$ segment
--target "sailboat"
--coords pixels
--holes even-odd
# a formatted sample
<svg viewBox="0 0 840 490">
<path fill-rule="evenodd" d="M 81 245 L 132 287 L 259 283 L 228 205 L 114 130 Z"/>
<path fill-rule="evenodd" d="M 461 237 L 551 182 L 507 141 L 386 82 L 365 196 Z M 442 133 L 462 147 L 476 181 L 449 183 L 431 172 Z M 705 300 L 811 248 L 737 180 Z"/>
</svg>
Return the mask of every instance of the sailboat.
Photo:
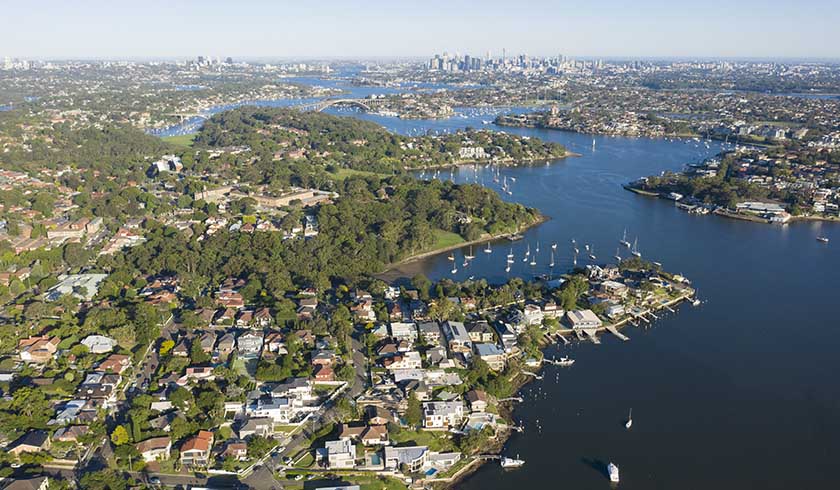
<svg viewBox="0 0 840 490">
<path fill-rule="evenodd" d="M 455 259 L 454 254 L 452 253 L 450 253 L 448 257 L 447 257 L 449 261 L 454 261 Z"/>
<path fill-rule="evenodd" d="M 488 241 L 486 246 L 484 250 L 484 252 L 488 254 L 492 253 L 492 248 L 491 250 L 490 242 Z"/>
<path fill-rule="evenodd" d="M 523 262 L 528 262 L 528 258 L 530 255 L 530 245 L 528 245 L 526 250 L 525 255 L 523 259 Z"/>
<path fill-rule="evenodd" d="M 588 255 L 591 260 L 596 260 L 596 257 L 594 253 L 594 247 L 590 247 L 589 249 L 590 251 Z"/>
<path fill-rule="evenodd" d="M 620 255 L 620 249 L 617 248 L 616 255 L 613 257 L 619 262 L 621 262 L 622 259 Z"/>
<path fill-rule="evenodd" d="M 596 142 L 594 138 L 593 137 L 592 144 L 592 150 L 595 150 Z"/>
<path fill-rule="evenodd" d="M 457 266 L 455 265 L 453 265 L 453 267 L 451 271 L 452 274 L 456 274 L 458 271 Z"/>
<path fill-rule="evenodd" d="M 552 250 L 556 250 L 557 246 L 557 244 L 555 241 L 553 244 L 552 242 L 551 248 Z"/>
<path fill-rule="evenodd" d="M 549 264 L 549 267 L 552 268 L 555 266 L 554 253 L 554 252 L 552 249 L 551 256 L 551 260 Z"/>
<path fill-rule="evenodd" d="M 632 426 L 633 422 L 632 417 L 632 407 L 629 412 L 629 414 L 625 424 L 625 428 L 629 430 Z"/>
<path fill-rule="evenodd" d="M 510 268 L 510 263 L 508 262 L 507 266 L 506 264 L 505 272 L 510 272 L 511 266 Z"/>
<path fill-rule="evenodd" d="M 624 246 L 628 248 L 630 248 L 631 245 L 628 240 L 627 242 L 626 227 L 624 230 L 623 236 L 619 243 Z"/>
<path fill-rule="evenodd" d="M 469 255 L 465 255 L 465 259 L 470 260 L 474 259 L 476 257 L 473 255 L 473 251 L 472 244 L 469 249 Z"/>
<path fill-rule="evenodd" d="M 638 250 L 637 245 L 638 239 L 637 237 L 634 241 L 631 253 L 635 256 L 637 257 L 641 257 L 641 253 Z"/>
<path fill-rule="evenodd" d="M 535 252 L 535 253 L 539 253 L 540 249 L 539 241 L 537 241 Z"/>
<path fill-rule="evenodd" d="M 511 247 L 509 254 L 508 252 L 507 257 L 508 259 L 512 259 L 514 256 L 512 249 Z"/>
</svg>

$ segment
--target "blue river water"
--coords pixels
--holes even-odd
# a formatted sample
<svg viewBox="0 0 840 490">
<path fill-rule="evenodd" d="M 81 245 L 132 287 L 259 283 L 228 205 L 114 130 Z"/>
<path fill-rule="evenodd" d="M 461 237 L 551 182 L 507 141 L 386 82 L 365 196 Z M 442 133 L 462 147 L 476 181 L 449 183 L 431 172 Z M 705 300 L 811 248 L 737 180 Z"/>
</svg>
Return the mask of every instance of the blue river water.
<svg viewBox="0 0 840 490">
<path fill-rule="evenodd" d="M 572 264 L 571 238 L 582 247 L 578 265 L 587 263 L 582 244 L 592 245 L 598 262 L 611 262 L 625 228 L 645 258 L 661 262 L 665 269 L 685 274 L 699 290 L 702 306 L 683 305 L 646 328 L 627 328 L 628 342 L 605 336 L 601 345 L 585 344 L 549 348 L 548 356 L 567 354 L 578 360 L 572 368 L 546 367 L 543 380 L 528 384 L 513 416 L 526 429 L 509 440 L 504 453 L 527 460 L 524 468 L 506 472 L 491 462 L 457 486 L 464 490 L 552 488 L 608 489 L 605 465 L 611 460 L 621 468 L 621 489 L 806 489 L 835 487 L 837 458 L 840 454 L 840 363 L 840 325 L 837 310 L 840 228 L 835 224 L 813 222 L 774 226 L 684 213 L 666 201 L 636 196 L 620 186 L 638 177 L 676 169 L 716 154 L 720 144 L 633 138 L 598 137 L 548 130 L 500 128 L 483 122 L 494 118 L 487 110 L 461 109 L 458 117 L 445 120 L 404 120 L 331 107 L 330 113 L 371 119 L 400 134 L 453 131 L 465 127 L 486 127 L 559 142 L 582 156 L 535 165 L 499 169 L 499 178 L 510 183 L 511 194 L 502 198 L 537 208 L 552 219 L 526 232 L 521 242 L 493 242 L 490 255 L 474 249 L 475 260 L 465 269 L 461 262 L 468 249 L 456 251 L 457 274 L 444 254 L 404 266 L 400 271 L 408 277 L 420 271 L 432 278 L 486 278 L 493 282 L 567 270 Z M 498 190 L 491 168 L 466 166 L 436 176 L 462 182 L 478 182 Z M 520 261 L 527 246 L 534 253 L 539 243 L 536 267 Z M 506 274 L 505 255 L 512 249 L 518 259 Z M 551 243 L 557 243 L 555 270 L 549 270 Z M 629 431 L 622 425 L 631 407 L 635 426 Z M 816 236 L 830 237 L 831 245 L 816 242 Z"/>
</svg>

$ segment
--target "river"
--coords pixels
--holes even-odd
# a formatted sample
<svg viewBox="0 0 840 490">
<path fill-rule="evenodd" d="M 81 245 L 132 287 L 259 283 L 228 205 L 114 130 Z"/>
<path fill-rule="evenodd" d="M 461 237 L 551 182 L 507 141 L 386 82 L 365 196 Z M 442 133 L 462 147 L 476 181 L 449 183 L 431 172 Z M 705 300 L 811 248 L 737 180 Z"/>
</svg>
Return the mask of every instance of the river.
<svg viewBox="0 0 840 490">
<path fill-rule="evenodd" d="M 582 344 L 550 349 L 549 356 L 566 352 L 578 361 L 572 368 L 546 367 L 545 378 L 523 388 L 524 402 L 515 410 L 515 417 L 527 430 L 510 438 L 504 453 L 527 460 L 524 468 L 507 472 L 490 463 L 458 485 L 461 490 L 548 488 L 608 489 L 605 465 L 611 460 L 621 468 L 621 489 L 763 489 L 828 488 L 836 484 L 835 465 L 840 452 L 840 368 L 836 273 L 840 268 L 840 228 L 830 223 L 798 223 L 776 226 L 686 214 L 667 201 L 641 197 L 621 189 L 622 184 L 642 176 L 673 170 L 715 154 L 721 146 L 638 138 L 594 137 L 576 134 L 549 130 L 504 128 L 509 132 L 560 142 L 581 155 L 546 164 L 500 169 L 500 175 L 511 183 L 512 193 L 503 198 L 538 208 L 552 219 L 526 233 L 524 239 L 511 245 L 518 258 L 510 274 L 525 277 L 548 272 L 550 244 L 557 242 L 556 273 L 571 266 L 571 239 L 593 246 L 599 262 L 611 260 L 625 228 L 645 258 L 661 262 L 666 270 L 683 273 L 692 280 L 704 302 L 700 307 L 682 306 L 647 329 L 627 328 L 628 343 L 606 336 L 602 345 Z M 505 280 L 504 261 L 511 244 L 500 240 L 489 255 L 475 249 L 476 258 L 467 269 L 460 266 L 464 250 L 457 252 L 460 270 L 453 276 L 446 256 L 436 256 L 405 266 L 406 275 L 421 272 L 434 279 L 484 277 L 496 283 Z M 401 120 L 333 108 L 329 111 L 374 120 L 403 135 L 482 126 L 488 115 L 464 109 L 461 117 L 440 121 Z M 450 175 L 456 182 L 477 181 L 497 189 L 489 168 L 466 166 Z M 536 268 L 520 262 L 526 246 L 534 251 L 540 242 Z M 622 424 L 632 407 L 634 426 L 628 432 Z M 815 241 L 818 234 L 831 238 L 830 246 Z"/>
<path fill-rule="evenodd" d="M 660 261 L 667 270 L 681 272 L 692 280 L 705 304 L 696 308 L 684 305 L 646 330 L 628 328 L 629 343 L 607 336 L 601 345 L 584 344 L 550 350 L 549 355 L 569 354 L 578 361 L 572 368 L 546 367 L 545 378 L 524 388 L 525 401 L 514 413 L 527 430 L 512 437 L 504 453 L 527 460 L 525 468 L 507 472 L 490 463 L 458 486 L 463 490 L 546 488 L 600 489 L 609 486 L 604 470 L 610 460 L 621 467 L 621 489 L 779 489 L 824 487 L 834 482 L 840 435 L 840 387 L 834 375 L 840 371 L 839 334 L 834 301 L 837 291 L 835 271 L 840 270 L 840 253 L 814 239 L 820 234 L 840 242 L 837 225 L 825 223 L 803 223 L 775 226 L 686 214 L 667 201 L 638 196 L 622 189 L 621 184 L 644 175 L 679 169 L 686 163 L 712 155 L 719 148 L 659 140 L 597 137 L 594 152 L 591 147 L 592 137 L 554 131 L 522 129 L 515 132 L 560 142 L 582 155 L 551 164 L 501 169 L 501 177 L 516 178 L 508 199 L 541 209 L 552 220 L 527 232 L 523 240 L 512 245 L 517 258 L 510 273 L 524 277 L 548 272 L 550 244 L 557 242 L 557 270 L 571 267 L 571 239 L 593 245 L 599 262 L 612 260 L 625 227 L 630 241 L 638 237 L 640 250 L 647 259 Z M 459 269 L 454 278 L 485 277 L 494 282 L 506 279 L 504 264 L 509 242 L 496 242 L 490 255 L 475 250 L 476 259 L 468 268 L 459 267 L 464 251 L 457 253 Z M 407 266 L 407 275 L 420 271 L 432 278 L 452 277 L 451 262 L 439 255 Z M 540 243 L 537 267 L 520 262 L 525 247 L 535 248 Z M 477 180 L 472 167 L 462 167 L 453 177 L 458 182 Z M 632 407 L 634 428 L 625 431 L 623 423 Z M 478 171 L 478 180 L 492 185 L 489 170 Z"/>
</svg>

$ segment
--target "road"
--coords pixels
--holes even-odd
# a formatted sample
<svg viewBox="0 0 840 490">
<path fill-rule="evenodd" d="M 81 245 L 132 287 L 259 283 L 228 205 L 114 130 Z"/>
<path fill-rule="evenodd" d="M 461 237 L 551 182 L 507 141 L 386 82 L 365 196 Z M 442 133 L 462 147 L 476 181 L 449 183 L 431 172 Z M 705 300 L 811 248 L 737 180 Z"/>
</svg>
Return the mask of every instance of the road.
<svg viewBox="0 0 840 490">
<path fill-rule="evenodd" d="M 350 391 L 350 396 L 355 400 L 370 384 L 370 379 L 369 368 L 367 358 L 367 350 L 366 346 L 362 340 L 365 331 L 357 328 L 351 336 L 352 359 L 354 368 L 356 372 Z"/>
</svg>

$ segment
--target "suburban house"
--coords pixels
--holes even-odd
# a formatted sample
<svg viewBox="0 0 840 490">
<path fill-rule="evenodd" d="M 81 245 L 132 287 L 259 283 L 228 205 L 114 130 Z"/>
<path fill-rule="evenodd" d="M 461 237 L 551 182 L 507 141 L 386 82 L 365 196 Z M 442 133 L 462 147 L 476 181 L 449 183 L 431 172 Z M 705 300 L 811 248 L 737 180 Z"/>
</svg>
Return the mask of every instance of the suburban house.
<svg viewBox="0 0 840 490">
<path fill-rule="evenodd" d="M 420 369 L 422 366 L 422 361 L 419 352 L 415 351 L 411 351 L 395 355 L 384 359 L 382 363 L 384 367 L 390 370 L 403 369 Z"/>
<path fill-rule="evenodd" d="M 494 331 L 487 321 L 482 320 L 480 321 L 472 322 L 466 327 L 471 341 L 475 343 L 482 342 L 493 342 L 495 338 L 495 334 Z"/>
<path fill-rule="evenodd" d="M 117 374 L 121 374 L 126 369 L 130 366 L 131 359 L 128 355 L 116 354 L 111 354 L 97 366 L 97 371 L 106 372 L 112 372 Z"/>
<path fill-rule="evenodd" d="M 45 364 L 52 360 L 57 350 L 58 345 L 60 341 L 59 337 L 38 336 L 25 339 L 21 339 L 18 344 L 19 357 L 22 361 L 39 364 Z"/>
<path fill-rule="evenodd" d="M 246 439 L 251 436 L 256 435 L 266 437 L 272 434 L 274 423 L 273 419 L 269 418 L 249 417 L 243 422 L 238 431 L 238 435 L 240 439 Z"/>
<path fill-rule="evenodd" d="M 17 456 L 23 453 L 32 453 L 49 450 L 51 446 L 51 442 L 49 434 L 45 431 L 41 430 L 32 430 L 19 438 L 5 448 L 8 453 Z"/>
<path fill-rule="evenodd" d="M 441 428 L 456 427 L 460 424 L 464 417 L 464 405 L 459 401 L 444 402 L 444 401 L 423 402 L 423 412 L 424 416 L 423 425 L 426 428 Z"/>
<path fill-rule="evenodd" d="M 259 355 L 262 349 L 263 341 L 263 334 L 249 331 L 244 333 L 237 338 L 237 349 L 239 354 L 244 357 L 255 357 Z"/>
<path fill-rule="evenodd" d="M 440 326 L 437 321 L 420 322 L 418 326 L 420 335 L 427 344 L 436 345 L 440 344 L 441 334 Z"/>
<path fill-rule="evenodd" d="M 326 463 L 329 468 L 346 469 L 355 467 L 356 448 L 350 439 L 343 439 L 343 440 L 327 441 L 324 448 L 317 451 L 318 459 Z"/>
<path fill-rule="evenodd" d="M 247 458 L 247 444 L 242 441 L 229 441 L 225 444 L 224 448 L 220 454 L 221 457 L 226 458 L 230 457 L 236 460 L 241 461 Z"/>
<path fill-rule="evenodd" d="M 3 488 L 3 490 L 48 490 L 49 486 L 49 478 L 45 476 L 38 476 L 40 477 L 28 478 L 7 478 L 8 483 Z"/>
<path fill-rule="evenodd" d="M 207 466 L 210 462 L 210 455 L 214 440 L 213 432 L 201 430 L 197 435 L 187 439 L 182 445 L 180 449 L 180 460 L 182 465 L 187 466 Z"/>
<path fill-rule="evenodd" d="M 445 321 L 441 326 L 442 333 L 447 342 L 448 349 L 452 352 L 469 353 L 472 349 L 472 342 L 466 329 L 463 323 L 452 321 Z"/>
<path fill-rule="evenodd" d="M 154 437 L 135 444 L 135 447 L 142 457 L 145 462 L 168 459 L 171 449 L 171 439 L 168 437 Z"/>
<path fill-rule="evenodd" d="M 90 335 L 83 339 L 80 343 L 88 348 L 88 352 L 95 354 L 101 354 L 110 352 L 118 344 L 115 340 L 105 336 L 99 335 Z"/>
<path fill-rule="evenodd" d="M 391 337 L 401 340 L 406 340 L 412 342 L 416 341 L 418 334 L 416 325 L 412 322 L 391 322 L 389 326 L 390 328 Z"/>
</svg>

